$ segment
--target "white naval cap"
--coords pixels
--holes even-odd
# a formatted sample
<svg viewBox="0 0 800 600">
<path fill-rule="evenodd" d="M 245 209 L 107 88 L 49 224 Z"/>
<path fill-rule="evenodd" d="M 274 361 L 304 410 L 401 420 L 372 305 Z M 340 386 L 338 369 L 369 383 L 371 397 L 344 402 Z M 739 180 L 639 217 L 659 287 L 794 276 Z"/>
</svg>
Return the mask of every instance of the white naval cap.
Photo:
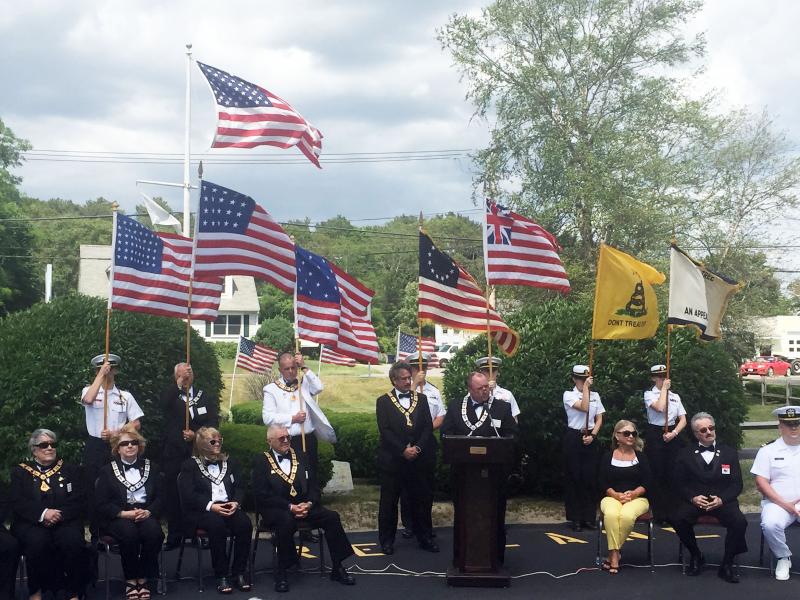
<svg viewBox="0 0 800 600">
<path fill-rule="evenodd" d="M 105 354 L 100 354 L 91 359 L 91 363 L 93 367 L 98 368 L 102 366 L 106 358 Z M 121 361 L 120 355 L 112 354 L 108 354 L 108 360 L 109 364 L 113 367 L 118 367 Z"/>
<path fill-rule="evenodd" d="M 572 377 L 583 377 L 585 378 L 590 376 L 590 368 L 585 365 L 575 365 L 572 369 Z"/>
</svg>

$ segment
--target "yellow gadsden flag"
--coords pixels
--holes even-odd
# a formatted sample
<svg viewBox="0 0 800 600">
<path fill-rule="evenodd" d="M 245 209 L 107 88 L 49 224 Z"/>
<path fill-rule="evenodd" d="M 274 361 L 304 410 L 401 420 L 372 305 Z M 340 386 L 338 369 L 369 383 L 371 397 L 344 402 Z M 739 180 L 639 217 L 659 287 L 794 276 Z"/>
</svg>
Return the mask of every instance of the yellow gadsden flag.
<svg viewBox="0 0 800 600">
<path fill-rule="evenodd" d="M 620 251 L 605 244 L 601 244 L 597 273 L 592 332 L 592 339 L 642 339 L 655 336 L 659 322 L 659 315 L 656 296 L 652 286 L 664 283 L 666 276 L 650 266 Z"/>
</svg>

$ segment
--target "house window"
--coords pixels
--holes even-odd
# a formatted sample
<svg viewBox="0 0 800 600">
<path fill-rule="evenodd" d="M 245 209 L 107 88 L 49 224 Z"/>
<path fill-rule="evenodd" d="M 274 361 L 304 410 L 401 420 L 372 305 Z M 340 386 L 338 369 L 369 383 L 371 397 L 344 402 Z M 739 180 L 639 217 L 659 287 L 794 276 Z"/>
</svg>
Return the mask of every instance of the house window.
<svg viewBox="0 0 800 600">
<path fill-rule="evenodd" d="M 240 336 L 242 329 L 242 315 L 230 314 L 232 315 L 219 315 L 211 328 L 207 327 L 206 331 L 208 333 L 210 328 L 213 331 L 213 336 Z"/>
<path fill-rule="evenodd" d="M 448 332 L 448 328 L 442 328 L 442 332 L 443 334 L 447 334 Z"/>
</svg>

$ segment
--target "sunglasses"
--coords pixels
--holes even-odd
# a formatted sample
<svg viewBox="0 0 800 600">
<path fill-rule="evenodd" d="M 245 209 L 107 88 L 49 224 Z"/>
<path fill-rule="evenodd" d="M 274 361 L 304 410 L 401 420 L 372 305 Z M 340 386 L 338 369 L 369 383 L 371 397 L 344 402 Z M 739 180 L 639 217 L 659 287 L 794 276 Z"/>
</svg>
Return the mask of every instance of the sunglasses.
<svg viewBox="0 0 800 600">
<path fill-rule="evenodd" d="M 209 440 L 209 444 L 212 446 L 222 445 L 222 438 L 219 439 L 213 439 Z"/>
<path fill-rule="evenodd" d="M 284 436 L 283 436 L 275 438 L 277 442 L 285 443 L 290 441 L 290 436 L 286 435 Z"/>
<path fill-rule="evenodd" d="M 41 442 L 37 444 L 34 445 L 38 448 L 42 450 L 49 449 L 49 448 L 56 449 L 57 447 L 57 443 L 55 442 Z"/>
<path fill-rule="evenodd" d="M 636 437 L 638 436 L 638 432 L 634 431 L 626 430 L 620 430 L 622 431 L 617 432 L 625 437 Z"/>
<path fill-rule="evenodd" d="M 138 447 L 139 445 L 139 440 L 125 440 L 121 441 L 118 443 L 118 447 L 124 447 L 131 446 Z"/>
<path fill-rule="evenodd" d="M 705 427 L 698 429 L 698 432 L 702 434 L 715 431 L 716 427 L 712 425 L 712 426 Z"/>
</svg>

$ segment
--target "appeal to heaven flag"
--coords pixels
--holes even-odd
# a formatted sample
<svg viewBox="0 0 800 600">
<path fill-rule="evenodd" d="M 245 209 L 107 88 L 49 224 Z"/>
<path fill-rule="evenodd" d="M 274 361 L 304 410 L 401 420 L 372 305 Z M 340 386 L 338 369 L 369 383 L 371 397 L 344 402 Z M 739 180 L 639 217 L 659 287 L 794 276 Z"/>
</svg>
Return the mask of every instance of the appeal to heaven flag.
<svg viewBox="0 0 800 600">
<path fill-rule="evenodd" d="M 741 286 L 737 282 L 709 270 L 694 260 L 673 244 L 670 251 L 670 275 L 668 323 L 681 326 L 694 326 L 699 330 L 701 339 L 712 340 L 721 338 L 721 324 L 730 296 L 739 290 Z"/>
<path fill-rule="evenodd" d="M 627 254 L 601 243 L 597 271 L 592 334 L 592 339 L 643 339 L 655 336 L 659 322 L 659 315 L 656 295 L 652 286 L 665 282 L 665 276 L 651 266 L 637 260 Z"/>
</svg>

